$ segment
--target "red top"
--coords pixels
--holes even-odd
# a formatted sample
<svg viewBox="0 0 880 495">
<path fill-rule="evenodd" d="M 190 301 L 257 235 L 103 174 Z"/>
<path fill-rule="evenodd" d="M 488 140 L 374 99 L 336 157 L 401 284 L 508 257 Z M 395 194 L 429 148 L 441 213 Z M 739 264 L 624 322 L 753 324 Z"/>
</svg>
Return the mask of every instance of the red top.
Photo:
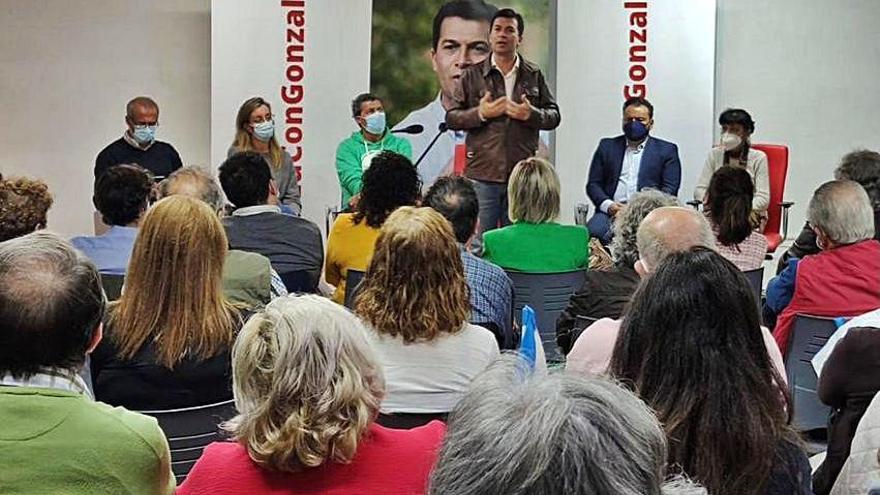
<svg viewBox="0 0 880 495">
<path fill-rule="evenodd" d="M 347 464 L 329 463 L 295 473 L 278 473 L 261 468 L 251 460 L 245 448 L 240 443 L 222 442 L 210 444 L 178 490 L 176 494 L 249 494 L 366 494 L 401 495 L 422 494 L 426 492 L 430 473 L 436 459 L 447 426 L 443 422 L 433 421 L 427 425 L 409 430 L 398 430 L 386 428 L 374 423 L 370 426 L 351 463 Z"/>
</svg>

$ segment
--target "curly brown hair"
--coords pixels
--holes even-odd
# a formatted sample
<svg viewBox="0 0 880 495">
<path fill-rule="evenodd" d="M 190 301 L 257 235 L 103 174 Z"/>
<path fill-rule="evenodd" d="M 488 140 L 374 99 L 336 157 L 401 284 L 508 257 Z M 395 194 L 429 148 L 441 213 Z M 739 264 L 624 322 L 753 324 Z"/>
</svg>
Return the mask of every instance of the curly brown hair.
<svg viewBox="0 0 880 495">
<path fill-rule="evenodd" d="M 24 177 L 18 177 L 6 179 L 0 178 L 0 242 L 24 235 L 45 227 L 47 223 L 47 213 L 53 202 L 53 198 L 49 191 L 47 184 L 41 180 Z"/>
<path fill-rule="evenodd" d="M 457 243 L 449 222 L 440 214 L 431 208 L 401 207 L 388 217 L 377 240 L 374 254 L 363 282 L 362 289 L 356 300 L 356 311 L 379 333 L 402 338 L 405 343 L 432 341 L 445 333 L 457 333 L 470 314 L 469 292 Z"/>
</svg>

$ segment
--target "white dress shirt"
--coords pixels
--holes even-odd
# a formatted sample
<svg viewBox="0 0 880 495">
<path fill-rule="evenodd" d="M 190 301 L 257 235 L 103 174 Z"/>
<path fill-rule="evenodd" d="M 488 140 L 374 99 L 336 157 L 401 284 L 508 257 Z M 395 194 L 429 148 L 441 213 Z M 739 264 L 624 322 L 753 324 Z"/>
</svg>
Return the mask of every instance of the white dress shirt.
<svg viewBox="0 0 880 495">
<path fill-rule="evenodd" d="M 514 64 L 511 70 L 507 74 L 495 63 L 494 53 L 490 55 L 490 62 L 491 66 L 499 71 L 503 75 L 506 95 L 507 99 L 512 99 L 513 91 L 517 76 L 520 64 L 520 60 L 517 53 L 515 56 Z"/>
<path fill-rule="evenodd" d="M 424 129 L 420 134 L 397 134 L 410 142 L 412 149 L 412 158 L 414 164 L 430 144 L 439 131 L 439 124 L 445 122 L 446 110 L 442 105 L 440 93 L 428 105 L 413 111 L 393 128 L 400 129 L 419 123 Z M 466 135 L 465 131 L 448 130 L 441 134 L 433 146 L 418 165 L 418 171 L 425 187 L 429 187 L 439 176 L 452 173 L 455 145 L 459 143 L 464 143 Z"/>
<path fill-rule="evenodd" d="M 647 136 L 642 142 L 634 146 L 627 142 L 627 146 L 625 151 L 618 183 L 612 199 L 607 199 L 601 203 L 600 210 L 604 213 L 608 214 L 608 208 L 615 202 L 623 204 L 627 202 L 638 190 L 638 181 L 640 166 L 645 146 L 649 139 Z"/>
</svg>

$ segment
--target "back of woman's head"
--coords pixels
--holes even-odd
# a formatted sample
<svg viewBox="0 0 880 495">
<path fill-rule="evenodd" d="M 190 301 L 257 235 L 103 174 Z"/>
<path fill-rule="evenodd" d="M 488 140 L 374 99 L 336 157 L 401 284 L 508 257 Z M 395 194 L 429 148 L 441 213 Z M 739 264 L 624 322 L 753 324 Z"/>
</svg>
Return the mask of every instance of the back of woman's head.
<svg viewBox="0 0 880 495">
<path fill-rule="evenodd" d="M 707 203 L 705 208 L 713 224 L 718 231 L 717 238 L 722 245 L 729 246 L 739 244 L 749 237 L 753 229 L 750 218 L 754 189 L 754 185 L 749 174 L 744 168 L 728 166 L 723 166 L 713 174 L 707 192 Z"/>
<path fill-rule="evenodd" d="M 613 226 L 614 234 L 610 247 L 612 253 L 615 259 L 615 264 L 619 267 L 633 267 L 640 257 L 637 245 L 637 234 L 638 228 L 644 218 L 652 211 L 658 208 L 670 206 L 681 206 L 676 198 L 654 189 L 646 189 L 636 193 L 615 217 Z"/>
<path fill-rule="evenodd" d="M 696 492 L 665 487 L 666 443 L 663 431 L 649 408 L 631 393 L 606 378 L 573 374 L 534 374 L 518 355 L 506 355 L 491 366 L 473 382 L 471 389 L 458 404 L 450 417 L 449 427 L 430 485 L 431 495 L 524 494 L 584 494 L 653 495 Z"/>
<path fill-rule="evenodd" d="M 470 308 L 468 287 L 464 275 L 459 249 L 450 224 L 443 216 L 431 208 L 403 207 L 391 214 L 383 226 L 376 243 L 375 250 L 356 302 L 357 312 L 379 332 L 400 337 L 407 343 L 432 340 L 444 333 L 455 333 L 468 318 Z"/>
<path fill-rule="evenodd" d="M 541 223 L 553 221 L 558 218 L 560 207 L 560 182 L 553 166 L 549 161 L 536 157 L 531 157 L 518 162 L 511 173 L 508 185 L 509 217 L 513 222 Z"/>
<path fill-rule="evenodd" d="M 309 296 L 276 298 L 246 323 L 235 342 L 232 354 L 234 396 L 239 415 L 224 425 L 245 448 L 256 463 L 270 470 L 289 472 L 322 465 L 326 462 L 348 463 L 353 459 L 362 436 L 377 415 L 384 391 L 382 372 L 365 338 L 366 331 L 357 318 L 339 305 L 319 296 Z"/>
<path fill-rule="evenodd" d="M 842 179 L 852 180 L 859 183 L 867 192 L 872 204 L 872 208 L 876 211 L 880 210 L 880 153 L 869 150 L 857 150 L 847 154 L 842 158 L 841 162 L 835 171 L 835 179 L 841 180 Z"/>
<path fill-rule="evenodd" d="M 4 179 L 0 176 L 0 242 L 25 235 L 39 229 L 45 228 L 47 223 L 47 213 L 53 202 L 53 198 L 49 191 L 47 184 L 41 180 L 22 177 Z"/>
<path fill-rule="evenodd" d="M 123 357 L 131 357 L 149 340 L 155 341 L 158 362 L 170 368 L 186 354 L 208 358 L 231 344 L 235 311 L 222 294 L 222 273 L 228 242 L 217 214 L 206 204 L 198 199 L 177 195 L 160 200 L 148 211 L 139 229 L 126 276 L 124 292 L 110 314 L 115 339 Z"/>
<path fill-rule="evenodd" d="M 421 180 L 415 167 L 405 156 L 389 151 L 382 151 L 372 159 L 370 167 L 363 174 L 361 195 L 353 219 L 356 224 L 365 219 L 370 227 L 379 228 L 393 211 L 402 206 L 411 206 L 416 204 L 420 198 L 421 188 Z"/>
<path fill-rule="evenodd" d="M 657 414 L 665 429 L 670 446 L 670 465 L 680 465 L 686 473 L 708 488 L 713 495 L 762 493 L 774 462 L 779 440 L 795 440 L 787 424 L 785 391 L 775 385 L 785 383 L 772 365 L 765 346 L 753 294 L 743 274 L 731 263 L 716 253 L 704 248 L 694 248 L 691 252 L 670 254 L 636 292 L 624 318 L 611 363 L 611 372 L 630 386 Z"/>
</svg>

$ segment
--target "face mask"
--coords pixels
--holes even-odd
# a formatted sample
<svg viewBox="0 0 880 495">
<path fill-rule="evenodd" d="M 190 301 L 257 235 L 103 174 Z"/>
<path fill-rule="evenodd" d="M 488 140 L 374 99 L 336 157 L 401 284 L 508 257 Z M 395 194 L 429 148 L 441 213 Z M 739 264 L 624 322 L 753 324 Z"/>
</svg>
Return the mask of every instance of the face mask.
<svg viewBox="0 0 880 495">
<path fill-rule="evenodd" d="M 135 141 L 142 145 L 146 145 L 151 143 L 155 140 L 156 126 L 135 126 L 132 135 Z"/>
<path fill-rule="evenodd" d="M 365 130 L 370 133 L 375 135 L 379 135 L 383 134 L 386 128 L 386 117 L 384 112 L 376 112 L 371 114 L 364 119 L 365 123 Z"/>
<path fill-rule="evenodd" d="M 626 122 L 623 127 L 623 131 L 626 137 L 630 141 L 640 141 L 648 135 L 649 131 L 643 123 L 637 120 Z"/>
<path fill-rule="evenodd" d="M 265 142 L 271 139 L 274 135 L 274 124 L 272 120 L 268 120 L 257 124 L 252 124 L 254 136 L 258 139 Z"/>
<path fill-rule="evenodd" d="M 726 132 L 721 135 L 720 139 L 720 143 L 724 150 L 729 151 L 735 150 L 737 148 L 742 144 L 742 138 L 738 135 Z"/>
</svg>

